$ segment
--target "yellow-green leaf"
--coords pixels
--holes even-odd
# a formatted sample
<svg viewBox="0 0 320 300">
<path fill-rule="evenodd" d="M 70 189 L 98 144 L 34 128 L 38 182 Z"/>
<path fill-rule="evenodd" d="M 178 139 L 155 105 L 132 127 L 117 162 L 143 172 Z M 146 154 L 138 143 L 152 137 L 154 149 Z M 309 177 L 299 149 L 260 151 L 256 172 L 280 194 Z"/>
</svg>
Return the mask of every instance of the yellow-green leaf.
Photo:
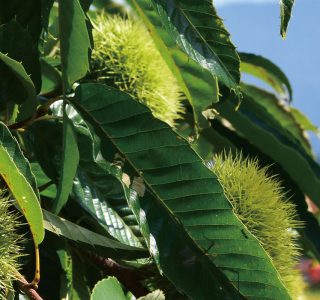
<svg viewBox="0 0 320 300">
<path fill-rule="evenodd" d="M 15 140 L 6 126 L 0 121 L 0 131 L 1 135 L 0 146 L 0 172 L 2 177 L 5 181 L 18 204 L 21 210 L 30 226 L 31 231 L 35 244 L 40 244 L 44 237 L 44 233 L 43 218 L 36 189 L 34 177 L 31 183 L 27 178 L 33 177 L 28 161 L 23 155 L 16 140 Z"/>
</svg>

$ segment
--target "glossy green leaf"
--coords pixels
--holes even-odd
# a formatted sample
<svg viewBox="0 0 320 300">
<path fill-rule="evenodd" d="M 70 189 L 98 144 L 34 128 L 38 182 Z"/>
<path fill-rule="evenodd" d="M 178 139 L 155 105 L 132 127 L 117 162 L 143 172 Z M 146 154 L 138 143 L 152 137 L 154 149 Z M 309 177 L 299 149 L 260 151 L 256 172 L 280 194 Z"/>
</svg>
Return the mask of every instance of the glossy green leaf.
<svg viewBox="0 0 320 300">
<path fill-rule="evenodd" d="M 82 247 L 85 247 L 90 250 L 100 255 L 112 257 L 120 259 L 130 258 L 135 259 L 140 258 L 147 257 L 147 254 L 145 250 L 141 248 L 132 247 L 121 243 L 117 241 L 96 233 L 62 218 L 47 211 L 43 210 L 44 221 L 45 229 L 59 236 L 62 236 L 68 239 L 77 243 Z"/>
<path fill-rule="evenodd" d="M 73 188 L 73 193 L 77 201 L 81 206 L 85 210 L 107 230 L 111 236 L 128 245 L 140 247 L 141 243 L 137 237 L 141 238 L 141 234 L 134 216 L 128 206 L 125 198 L 123 194 L 123 189 L 120 182 L 113 176 L 109 174 L 109 170 L 106 166 L 106 163 L 99 153 L 101 145 L 100 140 L 87 125 L 76 111 L 69 105 L 67 105 L 66 111 L 76 131 L 78 147 L 80 154 L 80 164 L 78 168 L 77 177 L 74 181 Z M 62 102 L 57 102 L 52 107 L 54 115 L 59 116 L 63 115 Z"/>
<path fill-rule="evenodd" d="M 128 205 L 124 195 L 122 185 L 115 176 L 110 174 L 110 167 L 101 155 L 101 143 L 99 138 L 95 135 L 93 131 L 82 119 L 73 108 L 69 107 L 72 112 L 74 125 L 77 130 L 77 136 L 80 152 L 80 167 L 79 171 L 78 182 L 82 187 L 75 185 L 79 193 L 77 199 L 84 208 L 92 215 L 99 220 L 112 236 L 125 243 L 134 246 L 141 246 L 141 235 L 135 218 Z M 81 188 L 85 192 L 81 198 Z M 81 119 L 76 120 L 76 116 Z"/>
<path fill-rule="evenodd" d="M 247 73 L 256 77 L 264 81 L 283 97 L 288 100 L 292 102 L 292 88 L 290 83 L 287 77 L 279 67 L 269 60 L 262 56 L 249 53 L 239 53 L 241 61 L 240 68 L 242 72 Z"/>
<path fill-rule="evenodd" d="M 263 106 L 270 115 L 277 121 L 279 125 L 279 129 L 285 134 L 287 133 L 288 138 L 295 138 L 300 144 L 308 154 L 312 155 L 311 146 L 309 142 L 301 125 L 297 121 L 292 112 L 293 107 L 285 105 L 277 98 L 272 94 L 266 91 L 251 85 L 242 84 L 242 91 L 246 94 L 254 101 L 259 105 Z"/>
<path fill-rule="evenodd" d="M 0 173 L 12 193 L 28 223 L 35 243 L 37 245 L 41 243 L 44 237 L 43 219 L 38 197 L 38 191 L 37 193 L 36 183 L 27 160 L 23 155 L 17 142 L 13 137 L 7 127 L 0 121 L 1 140 L 0 141 Z"/>
<path fill-rule="evenodd" d="M 78 120 L 75 116 L 73 120 L 76 127 L 84 135 L 78 135 L 79 147 L 81 151 L 81 166 L 92 179 L 96 183 L 95 187 L 103 190 L 105 194 L 114 194 L 112 204 L 116 211 L 131 228 L 137 224 L 132 217 L 130 206 L 135 214 L 150 251 L 158 265 L 173 282 L 189 295 L 195 295 L 194 298 L 198 298 L 201 295 L 211 295 L 211 285 L 206 282 L 216 282 L 217 278 L 216 270 L 207 260 L 199 248 L 195 247 L 190 239 L 185 234 L 183 229 L 175 220 L 174 216 L 168 214 L 164 208 L 154 203 L 157 200 L 150 194 L 141 201 L 140 201 L 136 192 L 128 188 L 131 178 L 120 170 L 121 158 L 110 163 L 103 159 L 102 155 L 109 156 L 110 145 L 100 147 L 98 138 L 93 136 L 88 141 L 88 136 L 93 134 L 86 128 L 81 128 L 79 125 L 84 123 L 83 120 Z M 115 192 L 119 193 L 118 188 L 112 180 L 112 178 L 116 179 L 123 189 L 129 204 L 123 203 L 122 196 L 115 197 Z M 191 264 L 186 262 L 185 256 L 197 257 L 196 261 Z M 203 280 L 198 284 L 197 289 L 192 288 L 192 282 L 203 277 Z M 92 157 L 87 155 L 93 151 L 93 160 L 97 166 L 92 163 Z M 103 198 L 99 194 L 99 201 L 103 201 Z M 222 293 L 224 296 L 224 292 L 219 290 L 218 294 Z M 189 253 L 183 255 L 180 253 Z M 159 247 L 162 251 L 158 251 Z"/>
<path fill-rule="evenodd" d="M 287 292 L 279 280 L 278 275 L 265 252 L 256 239 L 243 226 L 232 210 L 230 203 L 225 197 L 222 187 L 214 174 L 204 166 L 203 162 L 184 139 L 173 131 L 164 123 L 153 118 L 149 109 L 133 100 L 130 96 L 115 89 L 96 84 L 83 84 L 77 88 L 75 96 L 72 102 L 83 117 L 94 125 L 100 135 L 111 141 L 121 154 L 139 174 L 140 178 L 133 181 L 134 188 L 141 197 L 142 202 L 149 197 L 149 189 L 159 206 L 173 214 L 181 224 L 197 246 L 202 249 L 204 255 L 208 257 L 212 265 L 218 266 L 235 286 L 239 287 L 241 295 L 255 297 L 268 297 L 272 299 L 289 299 Z M 162 223 L 161 219 L 156 221 L 156 215 L 147 221 Z M 211 285 L 211 292 L 217 288 L 216 282 Z M 155 205 L 151 197 L 148 201 L 149 205 Z M 220 274 L 216 271 L 216 277 Z"/>
<path fill-rule="evenodd" d="M 281 127 L 276 119 L 267 110 L 267 109 L 249 97 L 245 97 L 239 109 L 235 112 L 235 101 L 229 100 L 217 105 L 216 109 L 220 112 L 221 116 L 228 120 L 240 135 L 245 137 L 248 141 L 256 146 L 262 152 L 269 156 L 275 161 L 279 163 L 282 167 L 297 184 L 302 191 L 306 194 L 318 205 L 320 205 L 320 167 L 314 160 L 302 147 L 294 137 L 289 138 L 285 128 Z"/>
<path fill-rule="evenodd" d="M 92 292 L 92 294 L 90 300 L 103 300 L 101 299 L 110 300 L 125 300 L 127 299 L 117 278 L 113 277 L 109 277 L 106 279 L 104 279 L 98 282 L 95 286 Z M 137 300 L 165 300 L 164 294 L 159 290 L 157 290 L 143 297 L 141 297 Z"/>
<path fill-rule="evenodd" d="M 91 294 L 90 300 L 103 300 L 101 299 L 110 300 L 126 300 L 126 298 L 120 284 L 116 278 L 114 277 L 109 277 L 106 279 L 101 280 L 97 283 L 92 291 L 92 296 Z"/>
<path fill-rule="evenodd" d="M 222 19 L 218 16 L 214 7 L 209 1 L 201 0 L 196 3 L 191 0 L 165 1 L 161 0 L 155 0 L 158 11 L 162 8 L 167 15 L 167 20 L 163 21 L 168 23 L 168 16 L 171 22 L 170 33 L 174 32 L 177 39 L 177 43 L 183 51 L 187 53 L 189 57 L 198 62 L 203 68 L 208 70 L 219 79 L 219 81 L 231 89 L 237 89 L 237 85 L 240 81 L 239 62 L 239 58 L 234 46 L 229 39 L 229 33 L 225 28 Z"/>
<path fill-rule="evenodd" d="M 89 55 L 90 41 L 86 24 L 86 17 L 78 0 L 59 0 L 59 22 L 61 30 L 60 31 L 61 54 L 62 76 L 64 90 L 67 91 L 75 81 L 85 76 L 89 68 L 88 55 Z"/>
<path fill-rule="evenodd" d="M 229 38 L 229 34 L 224 27 L 222 20 L 218 17 L 214 8 L 211 2 L 203 0 L 195 2 L 188 0 L 171 1 L 153 0 L 133 0 L 131 2 L 139 15 L 146 25 L 160 52 L 175 76 L 193 108 L 196 125 L 196 129 L 200 129 L 208 127 L 208 123 L 202 113 L 210 106 L 219 100 L 219 90 L 217 80 L 231 89 L 238 91 L 238 85 L 240 77 L 239 68 L 239 59 L 234 47 Z"/>
<path fill-rule="evenodd" d="M 225 299 L 229 299 L 235 297 L 240 297 L 235 291 L 230 284 L 216 268 L 208 259 L 199 248 L 195 246 L 173 215 L 169 214 L 166 208 L 157 203 L 157 201 L 148 191 L 147 195 L 140 200 L 136 191 L 128 188 L 128 180 L 123 180 L 123 175 L 117 164 L 109 164 L 109 172 L 122 183 L 128 202 L 136 215 L 150 252 L 160 268 L 174 283 L 181 290 L 195 299 L 199 298 L 210 299 L 212 291 L 212 287 L 215 286 L 216 293 Z M 110 146 L 101 148 L 103 155 L 108 155 Z M 191 283 L 200 278 L 204 278 L 199 283 L 195 289 Z M 188 262 L 188 257 L 195 257 L 191 263 Z M 221 284 L 226 288 L 224 289 L 219 288 Z"/>
<path fill-rule="evenodd" d="M 284 38 L 286 37 L 286 33 L 289 21 L 291 17 L 293 5 L 294 5 L 294 0 L 280 0 L 280 13 L 281 21 L 280 32 L 282 37 Z"/>
<path fill-rule="evenodd" d="M 62 153 L 61 166 L 60 177 L 56 199 L 54 201 L 52 209 L 54 213 L 58 214 L 66 203 L 70 194 L 72 190 L 73 182 L 74 177 L 75 177 L 79 161 L 79 152 L 76 138 L 74 130 L 72 123 L 69 119 L 65 110 L 64 109 L 63 120 L 63 138 Z"/>
<path fill-rule="evenodd" d="M 202 251 L 194 242 L 186 232 L 178 218 L 154 196 L 148 190 L 141 198 L 135 190 L 131 189 L 127 193 L 128 202 L 136 216 L 150 252 L 159 268 L 160 274 L 164 274 L 173 284 L 177 290 L 186 295 L 192 299 L 211 299 L 213 292 L 218 298 L 225 299 L 243 299 L 243 298 L 210 260 L 210 254 Z M 197 282 L 196 287 L 193 282 Z M 139 190 L 136 186 L 135 189 Z"/>
<path fill-rule="evenodd" d="M 141 247 L 141 243 L 136 235 L 140 233 L 137 229 L 138 224 L 134 223 L 135 217 L 130 212 L 126 218 L 117 213 L 117 206 L 115 209 L 107 197 L 107 186 L 104 188 L 103 184 L 108 184 L 108 176 L 105 170 L 97 166 L 88 173 L 83 170 L 78 172 L 78 175 L 74 182 L 73 192 L 76 198 L 76 200 L 94 219 L 98 221 L 101 226 L 106 229 L 108 233 L 119 241 L 128 245 L 137 247 Z M 126 200 L 123 197 L 113 200 L 119 203 L 119 210 L 130 210 L 127 206 Z M 125 221 L 130 218 L 132 221 L 128 225 Z M 129 225 L 136 225 L 135 228 Z"/>
</svg>

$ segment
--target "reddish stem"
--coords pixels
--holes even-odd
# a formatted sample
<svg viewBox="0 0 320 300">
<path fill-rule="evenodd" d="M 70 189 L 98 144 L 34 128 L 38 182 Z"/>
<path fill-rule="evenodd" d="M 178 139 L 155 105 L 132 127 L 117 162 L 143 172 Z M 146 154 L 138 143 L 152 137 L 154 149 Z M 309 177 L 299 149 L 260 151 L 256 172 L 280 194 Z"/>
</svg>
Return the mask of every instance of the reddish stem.
<svg viewBox="0 0 320 300">
<path fill-rule="evenodd" d="M 28 299 L 35 300 L 43 300 L 41 296 L 37 293 L 36 288 L 33 284 L 30 284 L 21 274 L 17 280 L 17 282 L 18 288 L 30 298 Z"/>
</svg>

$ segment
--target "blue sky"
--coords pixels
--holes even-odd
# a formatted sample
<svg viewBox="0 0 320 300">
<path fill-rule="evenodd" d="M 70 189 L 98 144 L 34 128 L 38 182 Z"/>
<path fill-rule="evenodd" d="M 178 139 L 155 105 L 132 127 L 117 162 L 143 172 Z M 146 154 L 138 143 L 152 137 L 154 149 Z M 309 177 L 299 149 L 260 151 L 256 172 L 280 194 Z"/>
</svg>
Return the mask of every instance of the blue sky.
<svg viewBox="0 0 320 300">
<path fill-rule="evenodd" d="M 223 6 L 232 4 L 247 3 L 256 4 L 273 3 L 278 3 L 278 1 L 276 0 L 215 0 L 213 1 L 216 6 Z"/>
<path fill-rule="evenodd" d="M 239 51 L 248 52 L 262 55 L 268 58 L 278 65 L 287 75 L 292 85 L 294 99 L 292 104 L 304 112 L 319 128 L 320 124 L 320 96 L 319 92 L 320 82 L 320 57 L 319 53 L 320 45 L 320 0 L 296 0 L 288 30 L 286 41 L 281 38 L 279 32 L 280 25 L 279 6 L 279 0 L 215 0 L 219 16 L 224 19 L 225 25 L 230 33 L 232 40 L 237 47 Z M 316 152 L 320 158 L 320 140 L 316 137 L 312 135 L 312 141 Z"/>
</svg>

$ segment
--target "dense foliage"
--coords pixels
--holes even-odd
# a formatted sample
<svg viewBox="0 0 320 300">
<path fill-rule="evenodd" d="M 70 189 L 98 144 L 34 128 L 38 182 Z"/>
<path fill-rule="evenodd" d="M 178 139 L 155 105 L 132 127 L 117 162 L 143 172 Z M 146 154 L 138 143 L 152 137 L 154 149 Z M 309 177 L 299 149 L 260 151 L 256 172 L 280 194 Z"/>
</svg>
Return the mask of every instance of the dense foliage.
<svg viewBox="0 0 320 300">
<path fill-rule="evenodd" d="M 0 1 L 0 299 L 20 299 L 27 296 L 33 299 L 141 299 L 148 300 L 177 299 L 297 299 L 301 292 L 302 282 L 295 267 L 299 254 L 319 259 L 320 243 L 320 228 L 317 220 L 308 210 L 306 198 L 320 206 L 320 171 L 306 134 L 306 130 L 317 130 L 301 112 L 291 106 L 293 96 L 291 86 L 285 74 L 267 58 L 237 51 L 213 4 L 206 0 L 128 0 L 122 5 L 106 0 L 12 0 Z M 285 37 L 294 0 L 282 0 L 280 34 Z M 241 72 L 254 75 L 270 87 L 266 90 L 241 81 Z"/>
</svg>

